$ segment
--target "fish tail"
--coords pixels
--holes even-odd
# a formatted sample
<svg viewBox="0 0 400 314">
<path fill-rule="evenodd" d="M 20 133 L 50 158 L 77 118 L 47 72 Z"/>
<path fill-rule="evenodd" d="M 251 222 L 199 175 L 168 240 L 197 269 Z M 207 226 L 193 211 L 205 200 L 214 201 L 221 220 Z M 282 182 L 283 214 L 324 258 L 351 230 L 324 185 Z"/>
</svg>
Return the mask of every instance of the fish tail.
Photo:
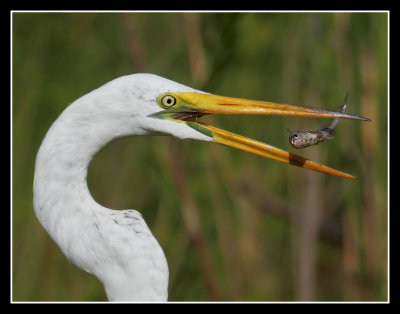
<svg viewBox="0 0 400 314">
<path fill-rule="evenodd" d="M 336 118 L 332 119 L 331 123 L 322 128 L 325 129 L 330 129 L 329 135 L 332 135 L 333 131 L 339 123 L 342 120 L 339 118 Z M 337 110 L 343 113 L 344 113 L 346 109 L 347 106 L 348 92 L 345 97 L 341 103 L 339 104 Z"/>
</svg>

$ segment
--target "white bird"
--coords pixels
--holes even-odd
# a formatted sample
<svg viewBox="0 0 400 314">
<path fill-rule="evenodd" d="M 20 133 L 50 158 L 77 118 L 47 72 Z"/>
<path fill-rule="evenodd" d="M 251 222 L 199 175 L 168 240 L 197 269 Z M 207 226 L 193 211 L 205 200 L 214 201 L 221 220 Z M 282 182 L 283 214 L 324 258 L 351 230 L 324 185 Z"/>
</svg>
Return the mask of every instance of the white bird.
<svg viewBox="0 0 400 314">
<path fill-rule="evenodd" d="M 215 142 L 298 166 L 349 178 L 354 177 L 268 145 L 224 131 L 198 121 L 199 117 L 210 113 L 251 114 L 276 114 L 366 120 L 349 114 L 307 107 L 287 105 L 219 96 L 205 93 L 152 74 L 133 74 L 116 79 L 78 99 L 66 108 L 50 128 L 41 145 L 36 158 L 33 188 L 34 211 L 39 221 L 70 262 L 83 270 L 96 276 L 103 283 L 108 300 L 113 301 L 166 301 L 168 297 L 168 265 L 163 251 L 139 212 L 135 210 L 113 210 L 97 204 L 90 194 L 86 179 L 88 166 L 94 155 L 109 142 L 119 137 L 139 135 L 171 135 L 179 138 Z"/>
</svg>

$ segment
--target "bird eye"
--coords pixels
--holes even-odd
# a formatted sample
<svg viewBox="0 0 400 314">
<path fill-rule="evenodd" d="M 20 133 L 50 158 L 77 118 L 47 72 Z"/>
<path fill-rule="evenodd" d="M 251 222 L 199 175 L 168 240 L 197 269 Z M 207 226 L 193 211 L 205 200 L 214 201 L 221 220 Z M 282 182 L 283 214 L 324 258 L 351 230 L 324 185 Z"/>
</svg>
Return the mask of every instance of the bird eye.
<svg viewBox="0 0 400 314">
<path fill-rule="evenodd" d="M 176 103 L 176 98 L 170 95 L 166 95 L 161 98 L 161 105 L 165 108 L 169 108 L 175 105 Z"/>
</svg>

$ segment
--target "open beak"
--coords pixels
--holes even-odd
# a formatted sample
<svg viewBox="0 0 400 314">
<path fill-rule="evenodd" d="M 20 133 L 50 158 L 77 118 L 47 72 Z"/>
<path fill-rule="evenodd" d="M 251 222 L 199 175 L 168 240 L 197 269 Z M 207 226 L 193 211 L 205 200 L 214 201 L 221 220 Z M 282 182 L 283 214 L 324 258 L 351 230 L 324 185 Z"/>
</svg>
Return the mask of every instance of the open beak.
<svg viewBox="0 0 400 314">
<path fill-rule="evenodd" d="M 197 121 L 198 117 L 209 114 L 250 114 L 273 115 L 282 115 L 329 118 L 352 119 L 364 121 L 369 121 L 369 119 L 345 113 L 327 110 L 306 106 L 300 106 L 276 103 L 243 99 L 192 92 L 174 93 L 163 93 L 157 97 L 158 104 L 166 110 L 156 114 L 157 117 L 166 118 L 185 123 L 189 126 L 206 135 L 213 138 L 214 142 L 289 164 L 342 177 L 355 179 L 355 177 L 349 174 L 336 170 L 269 145 L 229 132 L 225 131 L 204 123 Z"/>
</svg>

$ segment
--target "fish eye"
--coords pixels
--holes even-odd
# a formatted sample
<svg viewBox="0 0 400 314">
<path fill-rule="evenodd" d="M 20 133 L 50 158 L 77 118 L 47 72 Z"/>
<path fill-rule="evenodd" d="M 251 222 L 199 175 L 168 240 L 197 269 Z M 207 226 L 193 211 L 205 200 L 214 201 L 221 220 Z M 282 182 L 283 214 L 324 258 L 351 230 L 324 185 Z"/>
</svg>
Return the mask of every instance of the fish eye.
<svg viewBox="0 0 400 314">
<path fill-rule="evenodd" d="M 166 95 L 162 97 L 160 101 L 162 107 L 167 108 L 169 108 L 175 105 L 176 103 L 176 98 L 171 95 Z"/>
</svg>

